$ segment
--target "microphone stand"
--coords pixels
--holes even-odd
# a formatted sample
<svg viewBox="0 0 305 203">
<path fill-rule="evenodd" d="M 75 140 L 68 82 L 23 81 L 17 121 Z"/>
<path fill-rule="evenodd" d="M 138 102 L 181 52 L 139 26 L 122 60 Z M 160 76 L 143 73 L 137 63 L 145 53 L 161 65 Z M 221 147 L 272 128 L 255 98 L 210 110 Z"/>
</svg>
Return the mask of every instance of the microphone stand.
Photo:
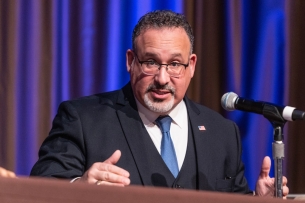
<svg viewBox="0 0 305 203">
<path fill-rule="evenodd" d="M 274 131 L 273 132 L 274 140 L 272 144 L 272 152 L 274 161 L 275 181 L 275 192 L 274 196 L 278 198 L 282 198 L 283 196 L 282 180 L 283 176 L 283 165 L 284 153 L 283 132 L 283 128 L 286 122 L 286 121 L 279 112 L 276 107 L 272 106 L 273 105 L 266 104 L 263 108 L 263 113 L 264 117 L 268 119 L 271 123 L 273 127 Z"/>
</svg>

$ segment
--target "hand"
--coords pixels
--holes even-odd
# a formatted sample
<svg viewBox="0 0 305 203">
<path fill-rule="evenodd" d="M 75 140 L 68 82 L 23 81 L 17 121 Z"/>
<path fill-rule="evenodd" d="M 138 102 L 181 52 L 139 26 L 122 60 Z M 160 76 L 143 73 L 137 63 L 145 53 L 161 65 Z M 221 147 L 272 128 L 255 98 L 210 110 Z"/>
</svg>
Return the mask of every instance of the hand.
<svg viewBox="0 0 305 203">
<path fill-rule="evenodd" d="M 117 163 L 121 156 L 121 152 L 120 150 L 116 150 L 108 159 L 103 162 L 97 162 L 92 165 L 84 174 L 78 181 L 81 181 L 86 182 L 91 184 L 104 185 L 122 186 L 122 187 L 130 184 L 129 173 L 129 172 L 119 167 L 115 166 L 116 162 Z"/>
<path fill-rule="evenodd" d="M 274 178 L 270 178 L 269 174 L 271 166 L 271 161 L 269 157 L 267 156 L 266 156 L 263 161 L 262 166 L 258 180 L 256 184 L 256 188 L 255 191 L 256 195 L 261 196 L 269 196 L 274 197 L 275 191 L 275 180 Z M 287 182 L 287 178 L 285 177 L 284 176 L 282 181 L 283 185 L 283 199 L 287 199 L 286 198 L 289 192 L 289 188 L 286 186 Z"/>
<path fill-rule="evenodd" d="M 0 168 L 0 177 L 2 177 L 15 178 L 16 176 L 14 172 L 7 170 L 1 167 Z"/>
</svg>

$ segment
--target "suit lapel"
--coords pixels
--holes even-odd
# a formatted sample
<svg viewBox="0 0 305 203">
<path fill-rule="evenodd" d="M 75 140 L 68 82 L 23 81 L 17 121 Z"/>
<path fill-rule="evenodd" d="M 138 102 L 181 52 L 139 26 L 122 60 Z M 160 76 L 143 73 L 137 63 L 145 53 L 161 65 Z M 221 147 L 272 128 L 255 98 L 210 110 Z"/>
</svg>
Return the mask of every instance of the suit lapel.
<svg viewBox="0 0 305 203">
<path fill-rule="evenodd" d="M 142 122 L 137 110 L 137 108 L 130 84 L 128 84 L 123 89 L 118 98 L 117 104 L 123 106 L 117 110 L 117 114 L 126 139 L 140 175 L 143 185 L 157 185 L 153 182 L 154 174 L 161 184 L 157 186 L 171 186 L 173 181 L 175 180 L 165 164 L 153 143 L 145 127 Z M 208 184 L 208 179 L 207 174 L 213 174 L 213 156 L 210 149 L 210 141 L 212 138 L 212 133 L 208 127 L 209 120 L 207 116 L 202 115 L 199 109 L 189 99 L 185 97 L 185 102 L 187 107 L 188 115 L 190 122 L 191 130 L 194 136 L 195 150 L 197 160 L 198 182 L 198 189 L 208 190 L 214 188 Z M 205 126 L 207 130 L 199 130 L 198 126 Z M 165 174 L 165 178 L 164 176 L 160 174 Z"/>
<path fill-rule="evenodd" d="M 197 159 L 198 183 L 198 188 L 201 189 L 207 190 L 212 189 L 212 187 L 208 185 L 208 180 L 207 174 L 213 174 L 213 155 L 211 154 L 210 145 L 210 141 L 212 134 L 209 130 L 208 126 L 205 125 L 209 123 L 209 122 L 207 117 L 203 115 L 202 114 L 199 110 L 189 99 L 185 97 L 185 102 L 187 107 L 188 115 L 190 121 L 191 129 L 194 135 L 195 151 Z M 199 130 L 199 126 L 205 126 L 206 130 Z"/>
<path fill-rule="evenodd" d="M 116 103 L 123 105 L 123 107 L 116 111 L 122 128 L 131 152 L 132 154 L 142 181 L 143 185 L 155 185 L 153 181 L 153 177 L 157 170 L 162 170 L 169 171 L 166 166 L 157 150 L 152 141 L 138 113 L 135 100 L 131 88 L 129 84 L 123 88 L 122 94 L 118 98 L 118 102 Z M 161 167 L 159 166 L 161 162 Z"/>
</svg>

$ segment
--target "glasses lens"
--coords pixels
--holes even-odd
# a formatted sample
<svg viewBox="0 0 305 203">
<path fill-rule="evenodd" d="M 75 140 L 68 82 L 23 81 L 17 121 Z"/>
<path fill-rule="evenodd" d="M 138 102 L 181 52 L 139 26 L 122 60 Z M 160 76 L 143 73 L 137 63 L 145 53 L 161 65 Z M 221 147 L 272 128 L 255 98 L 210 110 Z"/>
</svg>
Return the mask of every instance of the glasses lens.
<svg viewBox="0 0 305 203">
<path fill-rule="evenodd" d="M 169 64 L 168 67 L 167 71 L 169 75 L 173 76 L 177 76 L 180 75 L 181 71 L 184 66 L 180 64 L 176 64 L 177 63 L 173 64 Z"/>
<path fill-rule="evenodd" d="M 163 65 L 165 69 L 166 68 L 167 73 L 171 76 L 176 77 L 182 74 L 183 74 L 182 71 L 184 69 L 184 65 L 178 63 L 164 64 L 161 65 L 154 61 L 146 61 L 141 63 L 142 72 L 145 74 L 150 75 L 155 75 L 159 73 L 160 67 L 161 69 Z"/>
<path fill-rule="evenodd" d="M 154 75 L 158 73 L 159 69 L 159 67 L 160 65 L 153 61 L 146 61 L 148 62 L 144 62 L 142 65 L 142 68 L 143 72 L 150 75 Z"/>
</svg>

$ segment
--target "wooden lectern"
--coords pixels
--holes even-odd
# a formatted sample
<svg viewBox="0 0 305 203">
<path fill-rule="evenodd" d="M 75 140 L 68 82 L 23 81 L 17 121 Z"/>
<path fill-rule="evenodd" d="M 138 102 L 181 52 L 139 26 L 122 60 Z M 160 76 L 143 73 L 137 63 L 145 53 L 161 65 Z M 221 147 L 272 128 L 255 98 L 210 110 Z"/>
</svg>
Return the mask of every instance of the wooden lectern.
<svg viewBox="0 0 305 203">
<path fill-rule="evenodd" d="M 199 191 L 195 191 L 180 189 L 158 188 L 152 187 L 129 186 L 124 188 L 111 186 L 103 186 L 91 185 L 83 183 L 69 183 L 68 181 L 42 178 L 18 178 L 14 179 L 10 178 L 0 178 L 0 203 L 82 203 L 139 203 L 137 202 L 146 203 L 195 203 L 197 202 L 204 203 L 276 203 L 283 202 L 284 200 L 280 199 L 263 197 L 255 197 L 247 195 Z M 285 200 L 284 203 L 288 203 L 294 200 Z"/>
</svg>

